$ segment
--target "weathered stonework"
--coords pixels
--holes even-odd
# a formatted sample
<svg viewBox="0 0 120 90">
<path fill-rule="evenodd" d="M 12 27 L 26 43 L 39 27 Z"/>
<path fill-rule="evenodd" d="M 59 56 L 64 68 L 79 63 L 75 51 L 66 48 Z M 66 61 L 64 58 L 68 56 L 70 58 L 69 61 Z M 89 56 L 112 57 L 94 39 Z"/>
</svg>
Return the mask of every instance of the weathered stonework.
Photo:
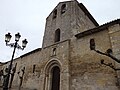
<svg viewBox="0 0 120 90">
<path fill-rule="evenodd" d="M 18 58 L 15 59 L 13 63 L 13 68 L 17 62 L 17 65 L 16 70 L 12 84 L 12 90 L 16 90 L 21 87 L 21 90 L 55 90 L 51 88 L 53 83 L 52 79 L 53 73 L 53 68 L 57 66 L 60 70 L 59 75 L 60 73 L 59 90 L 120 90 L 119 85 L 120 87 L 120 72 L 114 70 L 108 66 L 101 64 L 101 60 L 103 60 L 103 58 L 106 63 L 113 63 L 111 64 L 115 66 L 115 68 L 120 68 L 120 64 L 115 62 L 115 61 L 108 57 L 103 55 L 101 55 L 92 50 L 90 50 L 90 39 L 95 39 L 96 49 L 101 51 L 105 53 L 107 49 L 112 49 L 114 54 L 119 60 L 120 58 L 120 21 L 119 19 L 109 23 L 99 26 L 92 16 L 83 5 L 75 0 L 71 0 L 73 1 L 68 1 L 59 3 L 46 19 L 46 24 L 44 36 L 43 40 L 43 44 L 42 48 L 39 48 L 23 55 Z M 60 28 L 60 36 L 57 42 L 55 42 L 55 31 Z M 5 68 L 9 66 L 9 61 L 5 64 L 0 65 L 0 70 L 4 70 L 5 73 Z M 61 12 L 61 8 L 64 3 L 66 5 L 65 10 L 66 10 L 62 15 Z M 2 81 L 1 79 L 0 85 L 2 85 Z M 56 14 L 55 10 L 57 10 L 57 16 Z M 56 16 L 53 18 L 54 13 Z M 57 33 L 58 35 L 59 37 L 59 33 Z M 22 85 L 19 84 L 22 83 Z M 20 79 L 22 78 L 23 80 Z"/>
</svg>

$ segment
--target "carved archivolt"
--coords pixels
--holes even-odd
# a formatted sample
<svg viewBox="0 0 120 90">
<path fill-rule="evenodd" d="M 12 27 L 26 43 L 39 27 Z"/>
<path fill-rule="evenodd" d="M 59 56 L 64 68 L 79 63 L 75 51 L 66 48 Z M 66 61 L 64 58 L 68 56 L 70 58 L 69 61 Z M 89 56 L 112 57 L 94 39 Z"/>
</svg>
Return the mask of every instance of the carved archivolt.
<svg viewBox="0 0 120 90">
<path fill-rule="evenodd" d="M 51 90 L 52 82 L 52 73 L 51 72 L 54 67 L 58 67 L 60 70 L 61 72 L 61 65 L 59 61 L 60 60 L 55 59 L 51 59 L 53 60 L 48 61 L 44 69 L 45 75 L 44 86 L 44 90 Z"/>
</svg>

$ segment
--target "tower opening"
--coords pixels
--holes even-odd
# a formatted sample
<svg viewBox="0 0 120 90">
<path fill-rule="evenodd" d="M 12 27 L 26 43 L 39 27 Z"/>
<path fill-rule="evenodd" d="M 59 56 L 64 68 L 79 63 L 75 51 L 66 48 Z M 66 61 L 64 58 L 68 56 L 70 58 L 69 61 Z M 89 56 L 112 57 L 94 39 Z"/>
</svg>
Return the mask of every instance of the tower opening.
<svg viewBox="0 0 120 90">
<path fill-rule="evenodd" d="M 55 42 L 61 41 L 60 40 L 60 29 L 57 29 L 55 32 Z"/>
<path fill-rule="evenodd" d="M 65 13 L 66 9 L 66 4 L 63 4 L 61 7 L 61 14 Z"/>
<path fill-rule="evenodd" d="M 55 9 L 53 13 L 53 18 L 54 20 L 57 16 L 57 9 Z"/>
</svg>

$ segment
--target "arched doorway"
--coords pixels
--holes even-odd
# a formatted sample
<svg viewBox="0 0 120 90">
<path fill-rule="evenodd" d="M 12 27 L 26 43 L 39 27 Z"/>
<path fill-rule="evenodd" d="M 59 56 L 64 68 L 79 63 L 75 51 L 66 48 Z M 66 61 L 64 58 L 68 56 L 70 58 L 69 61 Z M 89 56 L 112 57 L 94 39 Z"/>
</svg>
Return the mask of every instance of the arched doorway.
<svg viewBox="0 0 120 90">
<path fill-rule="evenodd" d="M 52 68 L 51 71 L 51 90 L 61 90 L 59 89 L 60 87 L 60 68 L 57 66 L 56 66 Z"/>
<path fill-rule="evenodd" d="M 44 70 L 45 72 L 45 76 L 44 85 L 44 89 L 42 90 L 62 90 L 59 88 L 61 88 L 60 84 L 61 80 L 60 81 L 61 75 L 61 65 L 59 61 L 57 60 L 50 60 L 46 65 Z"/>
</svg>

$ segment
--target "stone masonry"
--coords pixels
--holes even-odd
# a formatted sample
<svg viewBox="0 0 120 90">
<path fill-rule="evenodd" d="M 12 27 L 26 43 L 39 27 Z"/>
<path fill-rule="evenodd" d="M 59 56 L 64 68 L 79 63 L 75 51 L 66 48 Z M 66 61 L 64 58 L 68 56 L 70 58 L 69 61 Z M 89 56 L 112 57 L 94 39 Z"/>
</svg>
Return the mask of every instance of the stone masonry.
<svg viewBox="0 0 120 90">
<path fill-rule="evenodd" d="M 42 48 L 38 48 L 15 59 L 14 58 L 13 66 L 14 68 L 16 63 L 17 64 L 11 90 L 20 90 L 18 89 L 25 90 L 120 90 L 120 72 L 113 69 L 108 66 L 101 64 L 101 60 L 104 60 L 105 63 L 112 63 L 112 65 L 116 68 L 120 68 L 120 63 L 115 62 L 115 61 L 108 57 L 97 53 L 94 51 L 90 49 L 90 39 L 94 39 L 96 47 L 96 49 L 101 51 L 105 53 L 107 49 L 111 49 L 113 51 L 113 55 L 119 59 L 120 59 L 120 19 L 116 20 L 113 21 L 100 26 L 99 25 L 89 12 L 82 3 L 80 3 L 76 0 L 72 0 L 70 1 L 60 2 L 53 10 L 46 19 L 46 25 L 43 40 Z M 6 69 L 9 65 L 10 61 L 9 61 L 4 64 L 0 64 L 0 70 L 3 70 L 5 73 L 5 67 Z M 3 77 L 1 75 L 0 82 L 1 88 L 0 90 L 2 90 Z"/>
</svg>

